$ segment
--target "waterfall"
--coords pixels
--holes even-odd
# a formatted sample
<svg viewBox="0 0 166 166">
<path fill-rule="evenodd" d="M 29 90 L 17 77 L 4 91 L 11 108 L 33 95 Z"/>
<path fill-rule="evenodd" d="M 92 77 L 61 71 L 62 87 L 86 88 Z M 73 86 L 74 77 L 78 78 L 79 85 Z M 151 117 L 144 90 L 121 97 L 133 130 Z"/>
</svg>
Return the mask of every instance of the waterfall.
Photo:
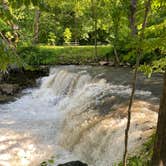
<svg viewBox="0 0 166 166">
<path fill-rule="evenodd" d="M 74 67 L 59 67 L 50 69 L 50 75 L 41 79 L 39 88 L 31 89 L 24 91 L 25 94 L 14 102 L 6 104 L 0 106 L 0 134 L 0 165 L 5 166 L 9 165 L 16 166 L 37 166 L 43 160 L 48 158 L 48 156 L 55 156 L 55 160 L 56 164 L 77 159 L 85 162 L 92 166 L 110 166 L 119 162 L 122 158 L 124 147 L 124 132 L 127 120 L 127 108 L 128 100 L 131 90 L 130 85 L 115 84 L 108 82 L 103 78 L 96 76 L 101 73 L 92 76 L 85 67 L 81 69 L 73 70 Z M 151 135 L 156 125 L 157 118 L 156 105 L 151 104 L 150 100 L 155 99 L 150 91 L 136 90 L 136 100 L 132 114 L 129 145 L 129 152 L 134 154 L 138 152 L 142 143 Z"/>
</svg>

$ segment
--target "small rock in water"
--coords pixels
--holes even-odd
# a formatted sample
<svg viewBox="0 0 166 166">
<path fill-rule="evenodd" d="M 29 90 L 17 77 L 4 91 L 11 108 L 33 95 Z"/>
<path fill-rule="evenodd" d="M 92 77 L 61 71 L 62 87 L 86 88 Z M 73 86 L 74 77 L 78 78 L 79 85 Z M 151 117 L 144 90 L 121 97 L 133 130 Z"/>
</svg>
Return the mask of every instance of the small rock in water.
<svg viewBox="0 0 166 166">
<path fill-rule="evenodd" d="M 59 166 L 88 166 L 88 165 L 79 161 L 72 161 L 67 163 L 61 164 L 57 165 Z"/>
<path fill-rule="evenodd" d="M 112 61 L 110 61 L 109 64 L 109 66 L 115 66 L 115 63 Z"/>
<path fill-rule="evenodd" d="M 121 61 L 120 66 L 124 66 L 124 63 L 122 62 Z"/>
<path fill-rule="evenodd" d="M 110 63 L 107 61 L 100 61 L 99 63 L 101 66 L 108 65 Z"/>
</svg>

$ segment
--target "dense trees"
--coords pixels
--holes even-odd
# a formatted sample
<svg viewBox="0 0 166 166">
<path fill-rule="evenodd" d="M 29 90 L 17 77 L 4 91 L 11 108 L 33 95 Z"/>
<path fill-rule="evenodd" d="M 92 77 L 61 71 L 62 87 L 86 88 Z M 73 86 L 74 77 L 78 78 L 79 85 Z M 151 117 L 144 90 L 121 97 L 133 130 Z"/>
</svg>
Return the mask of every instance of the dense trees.
<svg viewBox="0 0 166 166">
<path fill-rule="evenodd" d="M 113 51 L 115 55 L 115 61 L 119 64 L 119 59 L 121 55 L 125 50 L 129 51 L 131 47 L 130 42 L 130 32 L 129 28 L 133 29 L 132 33 L 136 33 L 140 31 L 141 20 L 143 12 L 143 0 L 138 1 L 137 11 L 135 14 L 135 7 L 132 8 L 133 15 L 137 16 L 136 17 L 136 23 L 135 27 L 130 27 L 134 21 L 130 14 L 129 0 L 122 1 L 120 0 L 115 1 L 105 0 L 78 0 L 70 1 L 61 0 L 57 1 L 47 0 L 30 1 L 30 0 L 23 1 L 23 0 L 17 1 L 9 1 L 9 7 L 15 17 L 15 22 L 19 27 L 20 35 L 20 39 L 24 39 L 29 37 L 31 42 L 39 38 L 39 43 L 48 44 L 48 40 L 52 36 L 56 36 L 56 45 L 61 45 L 65 42 L 64 39 L 64 33 L 67 27 L 69 28 L 72 34 L 71 39 L 71 43 L 78 43 L 84 45 L 111 44 L 114 49 Z M 153 4 L 153 10 L 152 14 L 156 17 L 151 17 L 149 23 L 148 28 L 145 33 L 147 39 L 154 36 L 158 37 L 156 31 L 162 26 L 160 23 L 165 24 L 164 21 L 165 13 L 164 11 L 157 13 L 156 0 Z M 127 58 L 132 58 L 133 54 L 129 54 L 131 55 Z M 36 32 L 39 27 L 39 31 L 37 34 Z M 159 22 L 160 25 L 156 27 Z M 121 46 L 121 45 L 123 45 L 123 51 Z M 157 28 L 155 31 L 154 28 Z"/>
</svg>

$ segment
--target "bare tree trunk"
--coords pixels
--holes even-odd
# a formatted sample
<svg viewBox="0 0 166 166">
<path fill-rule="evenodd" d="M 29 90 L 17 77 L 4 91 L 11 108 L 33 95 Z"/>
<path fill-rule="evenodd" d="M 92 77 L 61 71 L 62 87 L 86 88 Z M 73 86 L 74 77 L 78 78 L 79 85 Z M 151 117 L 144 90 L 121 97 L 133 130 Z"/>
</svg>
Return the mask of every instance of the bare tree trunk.
<svg viewBox="0 0 166 166">
<path fill-rule="evenodd" d="M 74 36 L 75 40 L 74 38 L 75 42 L 75 44 L 76 46 L 78 42 L 77 35 L 77 28 L 78 30 L 77 23 L 77 13 L 76 15 L 77 9 L 77 7 L 78 3 L 77 5 L 78 1 L 76 0 L 75 1 L 75 9 L 74 22 Z"/>
<path fill-rule="evenodd" d="M 132 36 L 133 36 L 137 34 L 137 26 L 135 24 L 135 17 L 137 6 L 137 0 L 131 0 L 130 5 L 130 12 L 129 16 L 130 26 Z"/>
<path fill-rule="evenodd" d="M 123 159 L 123 166 L 127 166 L 127 160 L 128 146 L 128 142 L 129 132 L 131 120 L 131 109 L 133 104 L 135 92 L 136 86 L 137 77 L 137 73 L 139 65 L 139 57 L 137 57 L 137 61 L 133 77 L 132 86 L 132 90 L 129 103 L 128 112 L 128 116 L 127 120 L 128 118 L 127 125 L 125 131 L 125 147 Z"/>
<path fill-rule="evenodd" d="M 97 53 L 98 55 L 97 48 L 97 17 L 96 4 L 96 0 L 91 0 L 92 8 L 92 14 L 93 20 L 94 34 L 94 49 L 95 49 L 94 54 L 96 61 L 98 56 Z"/>
<path fill-rule="evenodd" d="M 120 65 L 120 62 L 117 50 L 117 45 L 119 37 L 118 32 L 120 19 L 119 17 L 117 23 L 113 23 L 115 24 L 115 34 L 114 45 L 114 49 L 115 61 L 115 65 L 118 66 Z"/>
<path fill-rule="evenodd" d="M 158 120 L 157 128 L 155 142 L 154 146 L 152 159 L 151 164 L 151 166 L 165 166 L 166 164 L 166 72 L 165 70 L 164 78 L 163 89 L 163 93 L 160 102 L 160 107 L 159 111 Z"/>
<path fill-rule="evenodd" d="M 74 21 L 75 27 L 75 31 L 74 29 L 75 33 L 74 31 L 74 36 L 75 40 L 74 38 L 75 42 L 75 44 L 76 46 L 78 42 L 77 35 L 77 19 L 75 15 Z"/>
<path fill-rule="evenodd" d="M 114 47 L 114 51 L 115 59 L 115 65 L 118 66 L 119 66 L 120 62 L 119 58 L 116 47 Z"/>
<path fill-rule="evenodd" d="M 34 26 L 34 34 L 33 43 L 36 44 L 38 43 L 39 33 L 39 27 L 40 13 L 41 15 L 40 10 L 36 9 L 35 11 L 35 15 Z"/>
<path fill-rule="evenodd" d="M 137 52 L 137 57 L 135 69 L 133 77 L 132 88 L 132 90 L 129 103 L 128 112 L 128 119 L 126 128 L 125 133 L 125 147 L 123 159 L 123 166 L 127 166 L 127 160 L 128 146 L 128 142 L 129 132 L 131 120 L 131 109 L 133 104 L 135 92 L 136 86 L 137 77 L 137 73 L 139 65 L 140 59 L 142 52 L 140 45 L 144 37 L 144 31 L 146 27 L 147 19 L 150 8 L 151 2 L 151 0 L 148 0 L 146 4 L 145 5 L 145 10 L 144 19 L 142 25 L 142 29 L 139 42 L 139 46 Z M 137 34 L 137 30 L 135 29 L 136 25 L 135 27 L 135 22 L 134 15 L 132 20 L 131 18 L 131 27 L 133 28 L 132 30 L 132 34 L 135 35 Z M 136 5 L 136 0 L 131 0 L 131 4 L 134 5 L 132 4 Z M 135 9 L 134 9 L 136 13 L 136 9 L 134 6 Z M 133 14 L 132 11 L 131 13 Z"/>
<path fill-rule="evenodd" d="M 96 60 L 98 59 L 98 52 L 97 52 L 97 19 L 95 15 L 95 23 L 94 23 L 95 25 L 94 25 L 94 30 L 95 30 L 95 39 L 94 39 L 94 45 L 95 45 L 95 57 L 96 57 Z M 95 12 L 96 13 L 96 12 Z M 96 14 L 95 14 L 96 15 Z"/>
</svg>

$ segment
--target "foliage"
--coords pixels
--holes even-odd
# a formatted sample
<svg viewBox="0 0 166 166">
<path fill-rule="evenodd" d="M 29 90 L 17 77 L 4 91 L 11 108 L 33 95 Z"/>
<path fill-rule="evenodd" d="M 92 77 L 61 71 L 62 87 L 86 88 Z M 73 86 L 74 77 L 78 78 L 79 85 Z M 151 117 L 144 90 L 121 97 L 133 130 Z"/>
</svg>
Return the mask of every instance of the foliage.
<svg viewBox="0 0 166 166">
<path fill-rule="evenodd" d="M 70 30 L 72 36 L 66 34 L 65 40 L 73 42 L 76 40 L 81 44 L 87 44 L 85 45 L 93 44 L 93 37 L 95 33 L 93 26 L 93 16 L 91 0 L 71 0 L 67 1 L 63 0 L 54 1 L 50 0 L 23 0 L 15 1 L 9 0 L 9 8 L 12 12 L 10 15 L 11 18 L 11 14 L 15 16 L 15 22 L 19 25 L 20 45 L 22 42 L 23 46 L 30 45 L 33 37 L 34 11 L 36 8 L 40 8 L 41 12 L 40 25 L 39 37 L 40 43 L 48 44 L 48 39 L 50 45 L 50 32 L 55 34 L 56 38 L 56 45 L 63 45 L 64 38 L 64 32 Z M 93 7 L 96 11 L 97 27 L 97 39 L 99 43 L 105 44 L 109 43 L 113 45 L 118 51 L 123 48 L 125 50 L 131 55 L 130 51 L 132 47 L 136 46 L 135 42 L 130 40 L 130 35 L 128 15 L 129 7 L 127 1 L 117 0 L 115 1 L 111 0 L 94 0 Z M 165 30 L 165 12 L 164 7 L 160 7 L 160 3 L 155 0 L 152 5 L 151 14 L 149 18 L 149 22 L 146 30 L 145 31 L 145 39 L 142 44 L 143 52 L 146 54 L 150 54 L 157 49 L 164 50 Z M 142 20 L 142 16 L 144 13 L 144 5 L 143 0 L 138 0 L 138 10 L 136 14 L 137 21 L 136 19 L 138 29 L 140 34 L 140 27 Z M 4 20 L 0 20 L 2 27 L 6 26 Z M 70 36 L 69 40 L 67 36 Z"/>
<path fill-rule="evenodd" d="M 146 70 L 157 71 L 155 68 L 158 63 L 163 63 L 163 59 L 157 62 L 160 58 L 164 58 L 166 45 L 165 46 L 166 34 L 166 22 L 165 20 L 166 16 L 165 3 L 161 3 L 160 0 L 153 0 L 151 7 L 151 11 L 148 20 L 147 28 L 145 30 L 144 38 L 140 45 L 139 38 L 133 39 L 131 38 L 129 24 L 129 5 L 128 1 L 116 0 L 74 0 L 67 0 L 69 1 L 61 0 L 56 1 L 48 0 L 21 0 L 17 1 L 9 0 L 5 0 L 0 3 L 0 32 L 3 32 L 4 36 L 12 42 L 12 45 L 19 47 L 19 49 L 31 46 L 34 35 L 34 28 L 33 28 L 35 16 L 35 10 L 40 8 L 41 14 L 39 24 L 39 40 L 41 44 L 58 45 L 68 44 L 70 43 L 77 42 L 84 45 L 90 45 L 94 44 L 94 37 L 97 33 L 97 38 L 98 44 L 111 44 L 113 48 L 117 51 L 120 61 L 126 63 L 128 62 L 134 65 L 136 60 L 136 52 L 132 52 L 133 48 L 141 47 L 142 51 L 141 64 L 147 64 L 147 67 L 143 66 L 140 68 Z M 141 25 L 144 13 L 144 0 L 138 0 L 138 4 L 136 14 L 136 26 L 138 30 L 138 35 L 141 35 Z M 96 31 L 94 28 L 94 15 L 97 23 Z M 14 34 L 17 33 L 19 40 L 16 42 Z M 13 25 L 18 26 L 18 30 L 13 30 Z M 114 52 L 111 49 L 109 53 L 113 57 Z M 26 59 L 33 56 L 28 54 Z M 3 48 L 3 53 L 6 53 Z M 8 54 L 12 52 L 11 49 Z M 44 59 L 42 57 L 37 59 Z M 153 65 L 152 69 L 149 68 Z M 1 3 L 5 1 L 5 4 Z M 35 58 L 34 61 L 38 61 Z"/>
<path fill-rule="evenodd" d="M 63 34 L 64 36 L 64 41 L 66 45 L 70 45 L 70 41 L 71 41 L 72 34 L 69 28 L 66 28 Z"/>
<path fill-rule="evenodd" d="M 35 15 L 34 16 L 35 11 L 33 7 L 25 8 L 27 7 L 23 6 L 19 8 L 14 10 L 14 12 L 12 12 L 16 15 L 18 26 L 19 24 L 19 47 L 23 47 L 31 45 L 32 40 L 33 36 L 33 23 Z"/>
<path fill-rule="evenodd" d="M 0 17 L 1 15 L 0 22 L 0 71 L 2 72 L 6 72 L 6 70 L 11 64 L 15 64 L 15 65 L 20 63 L 20 60 L 18 56 L 16 55 L 14 43 L 12 40 L 14 39 L 14 31 L 12 25 L 12 21 L 15 20 L 14 16 L 12 14 L 7 2 L 4 1 L 4 3 L 2 2 L 0 2 Z"/>
<path fill-rule="evenodd" d="M 54 33 L 53 32 L 49 32 L 48 39 L 48 45 L 55 45 L 56 43 L 56 37 Z"/>
<path fill-rule="evenodd" d="M 51 65 L 70 64 L 92 64 L 94 63 L 93 54 L 93 46 L 38 46 L 36 47 L 26 47 L 19 50 L 18 53 L 24 60 L 27 64 L 32 65 Z M 110 46 L 99 46 L 98 50 L 99 56 L 99 60 L 105 60 L 106 58 L 106 54 L 107 54 L 111 51 L 112 47 Z"/>
<path fill-rule="evenodd" d="M 127 166 L 150 166 L 150 163 L 153 152 L 153 148 L 155 136 L 155 134 L 153 134 L 142 146 L 142 148 L 139 154 L 136 156 L 129 157 L 128 161 L 127 162 Z M 118 166 L 122 166 L 122 162 L 118 164 Z M 116 164 L 114 165 L 116 166 Z"/>
<path fill-rule="evenodd" d="M 166 57 L 164 57 L 158 60 L 153 61 L 152 64 L 148 65 L 148 64 L 141 65 L 139 69 L 144 72 L 146 76 L 151 77 L 152 73 L 160 73 L 158 72 L 163 73 L 164 73 L 166 69 Z"/>
</svg>

